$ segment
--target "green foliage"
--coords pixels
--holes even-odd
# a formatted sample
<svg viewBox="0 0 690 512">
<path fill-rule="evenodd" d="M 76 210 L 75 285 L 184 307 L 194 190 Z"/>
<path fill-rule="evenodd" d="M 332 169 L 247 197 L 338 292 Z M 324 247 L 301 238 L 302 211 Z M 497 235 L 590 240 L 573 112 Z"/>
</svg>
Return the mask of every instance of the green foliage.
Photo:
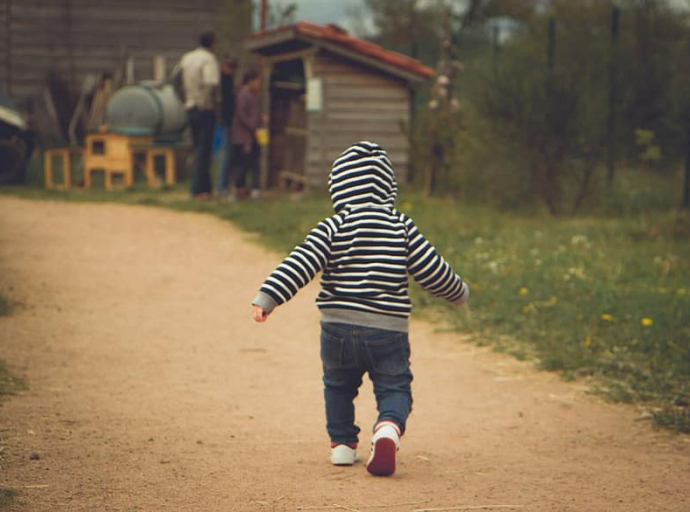
<svg viewBox="0 0 690 512">
<path fill-rule="evenodd" d="M 15 376 L 9 371 L 4 361 L 0 358 L 0 396 L 15 394 L 18 391 L 27 389 L 27 384 L 25 380 Z"/>
<path fill-rule="evenodd" d="M 690 77 L 690 60 L 687 55 L 690 48 L 690 29 L 688 25 L 688 13 L 671 9 L 669 1 L 641 2 L 630 0 L 623 3 L 620 37 L 616 55 L 616 79 L 620 92 L 617 112 L 624 128 L 617 135 L 625 150 L 625 155 L 632 158 L 638 152 L 635 143 L 636 129 L 648 130 L 655 134 L 663 164 L 671 165 L 684 155 L 686 121 L 690 100 L 687 94 L 687 88 Z"/>
<path fill-rule="evenodd" d="M 653 416 L 656 423 L 661 426 L 673 429 L 686 434 L 690 433 L 690 409 L 686 403 L 682 406 L 666 406 L 657 411 L 654 412 Z"/>
<path fill-rule="evenodd" d="M 283 4 L 279 2 L 274 1 L 268 4 L 267 23 L 267 28 L 273 28 L 284 25 L 294 23 L 296 14 L 297 6 L 293 1 L 287 4 Z"/>
<path fill-rule="evenodd" d="M 240 49 L 244 40 L 253 30 L 252 19 L 254 12 L 254 6 L 251 0 L 225 0 L 220 13 L 220 18 L 221 32 L 223 36 L 230 44 L 230 49 Z"/>
<path fill-rule="evenodd" d="M 509 208 L 544 208 L 555 216 L 586 211 L 608 194 L 616 199 L 611 209 L 627 209 L 618 203 L 625 196 L 614 188 L 620 174 L 635 166 L 649 167 L 652 177 L 679 177 L 676 171 L 685 156 L 690 129 L 690 97 L 687 93 L 690 76 L 690 27 L 687 13 L 675 9 L 669 1 L 642 2 L 635 0 L 616 2 L 620 13 L 616 38 L 612 34 L 613 1 L 557 0 L 537 8 L 537 2 L 498 0 L 465 3 L 462 9 L 448 10 L 449 2 L 406 2 L 404 7 L 390 0 L 369 1 L 376 25 L 381 27 L 380 43 L 414 55 L 419 46 L 404 45 L 424 30 L 439 49 L 448 29 L 466 69 L 456 80 L 461 110 L 453 116 L 429 114 L 425 104 L 418 103 L 413 158 L 416 182 L 422 186 L 429 167 L 434 167 L 435 189 Z M 435 67 L 442 52 L 425 49 L 419 56 Z M 513 27 L 493 41 L 492 26 Z M 386 28 L 401 26 L 398 41 Z M 652 139 L 640 144 L 639 133 L 654 135 Z M 429 91 L 421 91 L 417 98 L 427 101 Z M 414 32 L 408 25 L 415 21 Z"/>
<path fill-rule="evenodd" d="M 9 372 L 4 361 L 0 358 L 0 398 L 4 395 L 14 394 L 15 392 L 26 388 L 26 382 L 22 379 L 16 377 Z M 11 303 L 4 297 L 0 294 L 0 317 L 3 316 L 9 315 L 11 311 Z M 1 494 L 0 495 L 0 504 L 3 504 L 3 498 Z M 4 491 L 0 489 L 0 493 Z"/>
<path fill-rule="evenodd" d="M 571 377 L 591 377 L 602 393 L 616 400 L 648 402 L 655 405 L 686 403 L 690 398 L 690 281 L 690 238 L 676 235 L 678 224 L 690 221 L 686 216 L 671 214 L 623 219 L 580 219 L 560 222 L 534 217 L 497 217 L 444 204 L 444 226 L 434 221 L 427 208 L 411 212 L 420 227 L 467 279 L 472 289 L 471 315 L 448 308 L 445 316 L 459 329 L 472 331 L 478 337 L 508 336 L 527 346 L 526 353 L 534 354 L 543 368 Z M 426 305 L 434 301 L 415 294 L 416 301 Z"/>
<path fill-rule="evenodd" d="M 9 314 L 11 310 L 11 305 L 9 301 L 4 297 L 0 294 L 0 317 L 4 316 Z"/>
<path fill-rule="evenodd" d="M 440 32 L 442 16 L 437 4 L 420 2 L 419 0 L 364 0 L 365 7 L 371 14 L 371 19 L 376 31 L 376 40 L 387 47 L 393 47 L 405 52 L 416 56 L 416 45 L 423 41 L 436 40 L 440 37 Z"/>
<path fill-rule="evenodd" d="M 511 171 L 518 174 L 531 193 L 540 198 L 554 216 L 578 208 L 586 194 L 593 172 L 604 156 L 605 130 L 607 124 L 606 87 L 601 87 L 601 77 L 606 75 L 606 59 L 595 57 L 604 54 L 606 14 L 598 5 L 585 10 L 581 5 L 554 2 L 555 13 L 535 15 L 524 32 L 518 32 L 501 51 L 500 57 L 493 56 L 476 65 L 475 70 L 478 76 L 470 93 L 475 109 L 469 113 L 473 120 L 467 124 L 475 129 L 474 137 L 494 146 L 501 146 L 505 149 L 491 158 L 496 162 L 509 162 Z M 570 198 L 565 192 L 565 179 L 576 181 L 579 192 Z"/>
<path fill-rule="evenodd" d="M 19 496 L 19 492 L 13 489 L 5 488 L 0 487 L 0 510 L 10 510 L 10 506 L 14 505 L 15 499 Z"/>
<path fill-rule="evenodd" d="M 655 143 L 655 135 L 653 131 L 649 130 L 642 130 L 640 129 L 635 131 L 635 138 L 637 146 L 640 148 L 639 158 L 643 163 L 653 164 L 659 162 L 661 159 L 661 149 L 659 145 Z"/>
<path fill-rule="evenodd" d="M 0 357 L 0 398 L 4 395 L 14 394 L 15 392 L 26 388 L 26 382 L 22 379 L 16 377 L 8 370 L 4 361 Z M 4 297 L 0 294 L 0 317 L 9 315 L 12 307 L 11 303 Z M 0 496 L 0 504 L 2 504 L 2 496 Z"/>
<path fill-rule="evenodd" d="M 423 110 L 416 123 L 411 150 L 411 164 L 415 171 L 413 179 L 417 185 L 424 186 L 427 191 L 432 194 L 444 193 L 459 194 L 463 189 L 462 174 L 454 171 L 462 166 L 463 148 L 461 144 L 457 144 L 457 134 L 462 132 L 462 126 L 463 118 L 461 112 L 449 110 Z"/>
</svg>

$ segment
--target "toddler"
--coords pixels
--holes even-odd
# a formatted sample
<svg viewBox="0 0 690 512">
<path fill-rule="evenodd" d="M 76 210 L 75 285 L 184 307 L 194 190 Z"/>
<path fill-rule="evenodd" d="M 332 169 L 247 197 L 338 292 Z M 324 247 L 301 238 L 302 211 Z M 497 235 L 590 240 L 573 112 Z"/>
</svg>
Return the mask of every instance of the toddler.
<svg viewBox="0 0 690 512">
<path fill-rule="evenodd" d="M 276 307 L 288 301 L 322 270 L 321 289 L 315 301 L 321 313 L 321 349 L 327 429 L 331 442 L 331 462 L 336 465 L 351 465 L 356 463 L 359 428 L 355 423 L 354 401 L 366 372 L 372 382 L 379 415 L 373 430 L 371 453 L 365 468 L 373 475 L 387 476 L 395 473 L 396 455 L 412 405 L 410 359 L 408 328 L 411 304 L 408 294 L 408 275 L 412 276 L 425 290 L 452 303 L 464 304 L 470 295 L 469 288 L 418 230 L 411 218 L 395 209 L 397 186 L 392 165 L 385 151 L 375 142 L 359 142 L 346 149 L 334 162 L 328 181 L 328 186 L 336 214 L 320 222 L 264 282 L 253 302 L 253 319 L 262 323 Z"/>
</svg>

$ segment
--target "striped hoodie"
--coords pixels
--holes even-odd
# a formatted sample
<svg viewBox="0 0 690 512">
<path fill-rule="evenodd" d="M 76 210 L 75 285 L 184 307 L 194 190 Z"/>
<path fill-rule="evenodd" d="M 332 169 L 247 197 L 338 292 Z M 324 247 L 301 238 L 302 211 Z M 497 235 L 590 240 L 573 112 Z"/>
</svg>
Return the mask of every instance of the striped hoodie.
<svg viewBox="0 0 690 512">
<path fill-rule="evenodd" d="M 418 230 L 412 219 L 394 208 L 397 192 L 397 186 L 392 165 L 385 151 L 376 143 L 360 142 L 348 148 L 335 160 L 329 177 L 328 186 L 336 214 L 320 222 L 263 283 L 253 303 L 268 312 L 289 300 L 321 271 L 321 290 L 316 299 L 323 321 L 360 325 L 396 331 L 407 332 L 411 306 L 408 291 L 408 275 L 412 276 L 425 290 L 452 303 L 462 304 L 469 298 L 469 288 Z"/>
</svg>

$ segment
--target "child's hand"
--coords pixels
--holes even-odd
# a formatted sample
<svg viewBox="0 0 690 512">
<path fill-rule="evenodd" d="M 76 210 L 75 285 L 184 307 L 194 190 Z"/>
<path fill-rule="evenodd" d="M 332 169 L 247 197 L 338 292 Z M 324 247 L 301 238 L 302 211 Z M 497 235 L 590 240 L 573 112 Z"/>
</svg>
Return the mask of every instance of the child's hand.
<svg viewBox="0 0 690 512">
<path fill-rule="evenodd" d="M 253 309 L 252 313 L 253 319 L 257 322 L 261 323 L 266 321 L 270 313 L 265 312 L 260 306 L 254 305 L 253 304 Z"/>
</svg>

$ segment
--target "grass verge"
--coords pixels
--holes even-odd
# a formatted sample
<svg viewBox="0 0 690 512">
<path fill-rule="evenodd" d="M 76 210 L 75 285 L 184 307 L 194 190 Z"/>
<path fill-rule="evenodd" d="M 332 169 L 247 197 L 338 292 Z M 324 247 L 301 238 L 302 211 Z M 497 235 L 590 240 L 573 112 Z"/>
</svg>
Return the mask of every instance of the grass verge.
<svg viewBox="0 0 690 512">
<path fill-rule="evenodd" d="M 470 308 L 453 308 L 412 286 L 411 292 L 416 311 L 431 318 L 442 318 L 455 329 L 472 333 L 477 344 L 487 344 L 521 359 L 534 359 L 542 369 L 559 372 L 566 379 L 586 379 L 598 392 L 614 401 L 646 404 L 658 425 L 684 432 L 690 431 L 690 213 L 666 212 L 613 217 L 558 219 L 533 215 L 523 216 L 458 205 L 448 200 L 428 200 L 412 195 L 400 199 L 398 207 L 413 217 L 420 228 L 472 287 Z M 282 253 L 289 251 L 318 221 L 333 212 L 329 199 L 322 196 L 308 196 L 296 201 L 281 195 L 266 201 L 227 203 L 188 201 L 184 188 L 162 192 L 139 190 L 112 193 L 77 190 L 54 192 L 37 189 L 8 189 L 10 193 L 28 198 L 79 201 L 109 201 L 157 206 L 179 210 L 206 212 L 231 221 L 245 230 L 258 235 L 260 242 Z"/>
<path fill-rule="evenodd" d="M 15 499 L 19 494 L 17 490 L 5 488 L 0 488 L 0 510 L 10 510 L 10 506 L 15 502 Z"/>
<path fill-rule="evenodd" d="M 4 397 L 26 387 L 26 382 L 12 375 L 7 368 L 4 360 L 0 358 L 0 400 Z M 15 499 L 18 495 L 18 491 L 10 488 L 4 488 L 0 487 L 0 510 L 9 510 L 9 507 L 14 503 Z M 11 309 L 11 304 L 6 298 L 0 295 L 0 317 L 8 315 Z M 2 469 L 2 438 L 0 435 L 0 469 Z"/>
</svg>

